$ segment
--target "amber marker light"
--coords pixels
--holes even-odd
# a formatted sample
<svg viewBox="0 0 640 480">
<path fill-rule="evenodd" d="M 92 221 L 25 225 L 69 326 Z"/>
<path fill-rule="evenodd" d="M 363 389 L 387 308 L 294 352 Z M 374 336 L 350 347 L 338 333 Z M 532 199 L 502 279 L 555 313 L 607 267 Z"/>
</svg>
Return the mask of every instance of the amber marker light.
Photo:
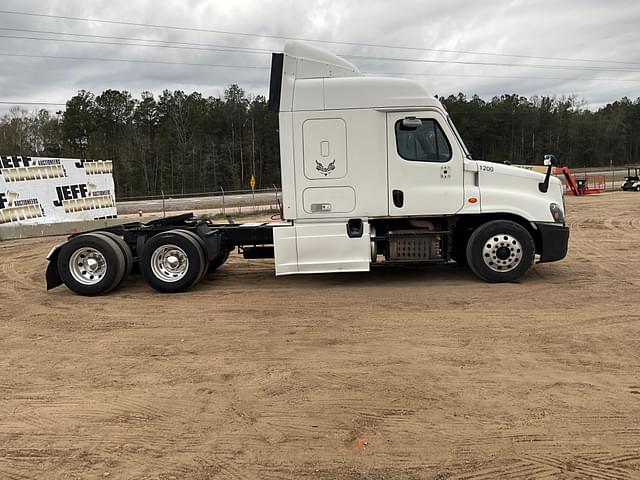
<svg viewBox="0 0 640 480">
<path fill-rule="evenodd" d="M 468 197 L 468 202 L 472 204 L 477 203 L 478 199 L 475 197 L 470 197 L 469 199 Z"/>
</svg>

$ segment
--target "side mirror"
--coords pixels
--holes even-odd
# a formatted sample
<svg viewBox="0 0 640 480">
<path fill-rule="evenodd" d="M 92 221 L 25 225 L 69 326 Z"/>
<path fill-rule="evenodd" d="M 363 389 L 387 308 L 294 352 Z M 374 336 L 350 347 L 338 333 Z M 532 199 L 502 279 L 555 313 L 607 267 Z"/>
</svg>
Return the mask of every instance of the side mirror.
<svg viewBox="0 0 640 480">
<path fill-rule="evenodd" d="M 557 162 L 555 156 L 550 154 L 546 154 L 544 157 L 544 164 L 545 166 L 549 166 L 557 164 Z"/>
<path fill-rule="evenodd" d="M 538 184 L 540 192 L 545 193 L 548 191 L 551 173 L 552 171 L 552 167 L 556 162 L 555 156 L 547 153 L 544 157 L 544 165 L 548 167 L 547 170 L 544 181 Z"/>
<path fill-rule="evenodd" d="M 421 119 L 414 117 L 405 117 L 402 121 L 402 126 L 405 128 L 410 129 L 414 129 L 419 127 L 423 124 L 422 123 Z"/>
</svg>

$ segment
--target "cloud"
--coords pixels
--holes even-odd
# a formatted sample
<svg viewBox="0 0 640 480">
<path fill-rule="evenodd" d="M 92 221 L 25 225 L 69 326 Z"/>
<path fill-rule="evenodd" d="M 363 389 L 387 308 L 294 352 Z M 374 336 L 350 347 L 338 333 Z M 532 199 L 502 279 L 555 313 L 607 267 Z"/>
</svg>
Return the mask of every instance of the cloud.
<svg viewBox="0 0 640 480">
<path fill-rule="evenodd" d="M 559 65 L 573 69 L 545 69 L 536 67 L 396 62 L 352 59 L 364 71 L 429 75 L 413 77 L 430 91 L 441 96 L 461 92 L 489 97 L 506 93 L 526 95 L 578 95 L 597 106 L 624 96 L 637 97 L 640 84 L 640 28 L 640 3 L 633 1 L 602 2 L 593 0 L 480 2 L 457 0 L 442 2 L 420 0 L 352 2 L 326 0 L 311 2 L 290 1 L 234 1 L 174 0 L 159 2 L 148 0 L 113 0 L 108 3 L 73 0 L 60 0 L 44 3 L 38 0 L 4 0 L 2 9 L 92 18 L 350 42 L 551 57 L 576 58 L 580 61 L 536 59 L 391 49 L 349 45 L 324 45 L 338 54 L 527 65 Z M 146 90 L 159 94 L 163 89 L 192 91 L 217 96 L 231 83 L 237 83 L 249 93 L 267 94 L 268 70 L 253 69 L 69 60 L 50 58 L 3 57 L 0 75 L 0 100 L 64 102 L 82 88 L 98 93 L 108 88 L 128 90 L 135 96 Z M 116 58 L 166 62 L 221 64 L 244 66 L 269 66 L 269 55 L 75 43 L 2 38 L 0 52 L 7 53 L 88 58 Z M 139 27 L 0 14 L 1 27 L 210 44 L 222 44 L 280 51 L 285 40 Z M 55 35 L 0 31 L 0 35 L 51 37 Z M 611 62 L 636 62 L 636 65 L 589 61 L 604 60 Z M 636 71 L 605 71 L 606 67 Z"/>
</svg>

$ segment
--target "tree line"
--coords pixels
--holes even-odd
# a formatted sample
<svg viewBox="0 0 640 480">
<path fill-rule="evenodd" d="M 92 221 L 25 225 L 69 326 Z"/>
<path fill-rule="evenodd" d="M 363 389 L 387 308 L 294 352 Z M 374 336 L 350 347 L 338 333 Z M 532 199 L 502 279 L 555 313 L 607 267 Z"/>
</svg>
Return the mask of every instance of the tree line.
<svg viewBox="0 0 640 480">
<path fill-rule="evenodd" d="M 468 98 L 462 93 L 441 99 L 453 119 L 467 146 L 475 158 L 501 162 L 506 160 L 512 163 L 541 164 L 544 154 L 554 154 L 562 165 L 571 167 L 620 166 L 640 162 L 640 97 L 632 100 L 626 97 L 593 111 L 585 108 L 585 102 L 574 96 L 556 98 L 547 96 L 527 98 L 513 94 L 493 97 L 489 102 L 475 96 Z"/>
<path fill-rule="evenodd" d="M 53 115 L 44 109 L 33 113 L 15 107 L 0 120 L 0 152 L 4 155 L 20 155 L 106 159 L 113 160 L 116 193 L 119 198 L 136 196 L 167 195 L 208 192 L 222 188 L 228 190 L 249 188 L 250 177 L 255 176 L 256 188 L 270 188 L 273 184 L 280 185 L 279 150 L 277 116 L 267 108 L 265 96 L 248 96 L 238 85 L 230 85 L 221 98 L 203 96 L 196 92 L 188 94 L 182 91 L 165 91 L 156 98 L 146 91 L 136 100 L 127 91 L 107 90 L 97 96 L 87 91 L 81 91 L 66 102 L 66 109 Z"/>
<path fill-rule="evenodd" d="M 248 95 L 236 84 L 227 87 L 222 97 L 205 97 L 200 94 L 166 90 L 156 98 L 146 91 L 137 100 L 127 91 L 107 90 L 98 95 L 83 90 L 68 100 L 64 110 L 53 114 L 44 108 L 34 113 L 15 107 L 0 119 L 0 154 L 17 155 L 111 159 L 114 163 L 114 177 L 118 197 L 183 194 L 248 188 L 250 176 L 255 176 L 257 188 L 270 188 L 273 184 L 280 185 L 280 171 L 277 115 L 268 110 L 266 97 Z M 633 101 L 626 97 L 591 112 L 578 97 L 526 97 L 515 95 L 504 95 L 485 100 L 477 96 L 468 97 L 461 93 L 440 98 L 475 158 L 501 162 L 540 164 L 544 154 L 553 153 L 562 165 L 577 167 L 624 165 L 640 162 L 640 97 Z"/>
</svg>

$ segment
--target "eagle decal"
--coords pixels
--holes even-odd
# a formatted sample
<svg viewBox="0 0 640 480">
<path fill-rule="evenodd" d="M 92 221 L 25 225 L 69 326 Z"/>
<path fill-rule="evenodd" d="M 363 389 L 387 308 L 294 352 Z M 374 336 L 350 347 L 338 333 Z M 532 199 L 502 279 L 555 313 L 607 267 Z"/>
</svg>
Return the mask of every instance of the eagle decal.
<svg viewBox="0 0 640 480">
<path fill-rule="evenodd" d="M 325 176 L 329 175 L 331 173 L 335 170 L 335 160 L 329 163 L 326 167 L 320 162 L 316 160 L 316 170 L 323 174 Z"/>
</svg>

